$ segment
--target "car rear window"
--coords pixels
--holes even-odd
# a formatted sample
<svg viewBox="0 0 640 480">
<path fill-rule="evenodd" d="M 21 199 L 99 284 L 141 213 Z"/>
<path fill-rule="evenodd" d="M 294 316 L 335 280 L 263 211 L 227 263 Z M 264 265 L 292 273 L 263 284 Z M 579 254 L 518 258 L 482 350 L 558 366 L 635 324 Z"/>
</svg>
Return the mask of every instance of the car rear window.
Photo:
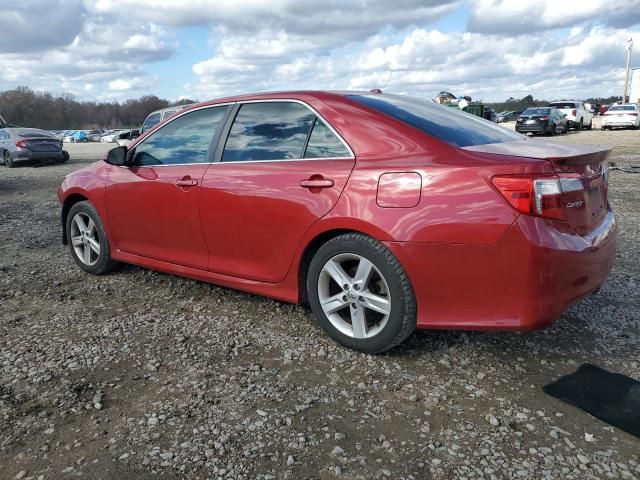
<svg viewBox="0 0 640 480">
<path fill-rule="evenodd" d="M 549 105 L 559 109 L 576 109 L 578 105 L 574 102 L 554 102 Z"/>
<path fill-rule="evenodd" d="M 546 108 L 536 108 L 532 109 L 528 109 L 524 111 L 523 115 L 549 115 L 550 113 L 550 109 Z"/>
<path fill-rule="evenodd" d="M 460 147 L 524 140 L 522 135 L 509 131 L 487 120 L 462 111 L 457 108 L 444 106 L 431 101 L 413 97 L 386 94 L 382 95 L 352 95 L 350 98 L 373 109 L 420 130 L 453 146 Z"/>
<path fill-rule="evenodd" d="M 609 107 L 609 111 L 635 111 L 635 107 L 631 105 L 626 105 L 622 106 L 614 106 L 610 108 Z"/>
</svg>

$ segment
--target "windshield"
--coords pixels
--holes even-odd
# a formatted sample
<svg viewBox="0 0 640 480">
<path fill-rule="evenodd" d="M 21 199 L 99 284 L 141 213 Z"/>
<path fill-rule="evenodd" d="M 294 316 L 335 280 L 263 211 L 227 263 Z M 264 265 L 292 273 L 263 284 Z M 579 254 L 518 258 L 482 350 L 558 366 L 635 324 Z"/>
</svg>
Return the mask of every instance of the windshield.
<svg viewBox="0 0 640 480">
<path fill-rule="evenodd" d="M 635 107 L 631 105 L 623 105 L 621 106 L 614 106 L 609 109 L 609 111 L 635 111 Z"/>
<path fill-rule="evenodd" d="M 548 108 L 530 108 L 532 109 L 528 109 L 522 114 L 525 115 L 549 115 L 550 113 L 550 109 Z"/>
<path fill-rule="evenodd" d="M 353 95 L 349 98 L 365 105 L 456 147 L 461 147 L 524 140 L 522 135 L 509 131 L 487 120 L 462 111 L 457 108 L 440 105 L 432 101 L 419 98 L 387 94 L 383 95 L 376 94 L 374 95 Z"/>
</svg>

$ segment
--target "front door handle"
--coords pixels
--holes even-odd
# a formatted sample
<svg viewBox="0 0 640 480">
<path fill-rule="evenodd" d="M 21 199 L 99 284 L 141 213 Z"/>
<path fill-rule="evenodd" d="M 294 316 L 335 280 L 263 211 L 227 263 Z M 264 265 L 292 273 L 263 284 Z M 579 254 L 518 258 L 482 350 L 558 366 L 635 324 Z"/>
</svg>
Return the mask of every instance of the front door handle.
<svg viewBox="0 0 640 480">
<path fill-rule="evenodd" d="M 185 177 L 181 179 L 180 179 L 175 182 L 175 185 L 179 187 L 191 187 L 196 186 L 198 185 L 198 181 L 189 177 Z"/>
<path fill-rule="evenodd" d="M 316 188 L 329 188 L 334 186 L 334 182 L 332 179 L 316 178 L 311 178 L 300 181 L 300 185 L 305 188 L 315 189 Z"/>
</svg>

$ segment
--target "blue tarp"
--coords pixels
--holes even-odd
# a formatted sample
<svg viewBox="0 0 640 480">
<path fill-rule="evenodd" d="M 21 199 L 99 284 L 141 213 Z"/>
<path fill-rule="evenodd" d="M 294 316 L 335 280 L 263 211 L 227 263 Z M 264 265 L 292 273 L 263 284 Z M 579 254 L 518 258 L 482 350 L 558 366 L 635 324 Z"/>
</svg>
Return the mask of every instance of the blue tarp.
<svg viewBox="0 0 640 480">
<path fill-rule="evenodd" d="M 82 131 L 78 131 L 74 133 L 73 137 L 76 142 L 84 140 L 87 137 L 86 132 Z"/>
</svg>

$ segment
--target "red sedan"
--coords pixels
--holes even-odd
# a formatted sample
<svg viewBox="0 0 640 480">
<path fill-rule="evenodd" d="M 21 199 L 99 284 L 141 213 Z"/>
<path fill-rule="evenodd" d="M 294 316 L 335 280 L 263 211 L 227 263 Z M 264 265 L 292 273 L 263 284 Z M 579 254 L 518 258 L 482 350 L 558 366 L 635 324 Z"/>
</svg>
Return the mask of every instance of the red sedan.
<svg viewBox="0 0 640 480">
<path fill-rule="evenodd" d="M 103 161 L 67 175 L 58 191 L 62 206 L 63 240 L 77 264 L 88 273 L 102 274 L 125 262 L 290 302 L 309 303 L 324 330 L 339 343 L 364 352 L 379 352 L 401 343 L 415 328 L 525 330 L 549 325 L 572 303 L 598 290 L 606 279 L 614 258 L 616 225 L 607 198 L 606 149 L 588 146 L 572 146 L 533 140 L 468 114 L 421 99 L 377 93 L 338 92 L 289 92 L 241 96 L 194 105 L 148 131 L 126 147 L 113 148 Z"/>
</svg>

